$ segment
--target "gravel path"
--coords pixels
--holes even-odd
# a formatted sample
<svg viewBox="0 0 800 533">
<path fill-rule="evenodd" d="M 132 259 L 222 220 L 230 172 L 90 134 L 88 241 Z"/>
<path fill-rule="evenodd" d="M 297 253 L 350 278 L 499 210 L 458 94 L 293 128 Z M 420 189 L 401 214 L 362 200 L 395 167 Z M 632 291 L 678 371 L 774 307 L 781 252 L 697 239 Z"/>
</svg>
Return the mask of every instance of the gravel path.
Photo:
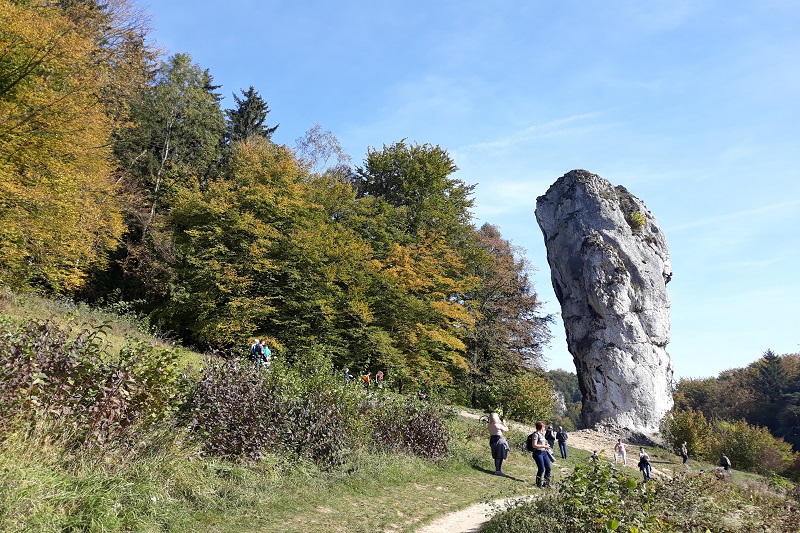
<svg viewBox="0 0 800 533">
<path fill-rule="evenodd" d="M 418 529 L 416 533 L 476 533 L 498 512 L 505 509 L 515 501 L 530 499 L 536 496 L 531 495 L 520 497 L 510 498 L 481 503 L 443 516 Z M 588 451 L 597 451 L 603 457 L 609 459 L 613 458 L 613 448 L 618 437 L 617 435 L 590 430 L 580 430 L 569 433 L 569 446 Z M 638 460 L 638 453 L 633 446 L 628 446 L 628 465 L 635 465 Z M 513 429 L 529 433 L 533 431 L 531 427 L 519 424 L 510 424 Z M 479 415 L 466 411 L 460 411 L 460 415 L 467 418 L 479 419 Z M 664 474 L 654 469 L 653 475 Z"/>
</svg>

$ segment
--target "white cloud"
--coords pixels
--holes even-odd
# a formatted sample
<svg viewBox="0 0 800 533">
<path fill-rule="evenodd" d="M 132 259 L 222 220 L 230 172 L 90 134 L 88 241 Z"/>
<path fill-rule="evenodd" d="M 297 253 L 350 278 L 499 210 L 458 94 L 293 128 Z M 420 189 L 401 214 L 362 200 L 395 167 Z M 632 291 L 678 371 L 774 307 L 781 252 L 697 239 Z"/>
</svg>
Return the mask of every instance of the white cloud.
<svg viewBox="0 0 800 533">
<path fill-rule="evenodd" d="M 711 226 L 718 226 L 722 224 L 729 224 L 733 222 L 748 220 L 752 220 L 756 217 L 765 215 L 769 215 L 773 218 L 782 214 L 797 214 L 790 212 L 800 205 L 800 200 L 791 200 L 779 202 L 750 209 L 737 211 L 690 221 L 667 228 L 667 233 L 676 232 Z"/>
<path fill-rule="evenodd" d="M 461 153 L 492 151 L 530 142 L 535 140 L 581 134 L 608 126 L 603 124 L 584 124 L 589 120 L 600 116 L 601 112 L 594 112 L 570 116 L 545 123 L 533 125 L 500 138 L 489 141 L 465 145 L 458 148 L 454 151 Z"/>
</svg>

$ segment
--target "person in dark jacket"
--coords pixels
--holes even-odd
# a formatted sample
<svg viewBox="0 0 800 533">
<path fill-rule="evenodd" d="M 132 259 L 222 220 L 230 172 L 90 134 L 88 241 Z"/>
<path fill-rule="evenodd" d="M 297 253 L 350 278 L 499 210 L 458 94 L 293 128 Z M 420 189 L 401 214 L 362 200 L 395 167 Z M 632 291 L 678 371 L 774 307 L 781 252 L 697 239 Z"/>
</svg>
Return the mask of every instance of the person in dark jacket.
<svg viewBox="0 0 800 533">
<path fill-rule="evenodd" d="M 556 435 L 556 439 L 558 443 L 559 448 L 562 459 L 567 459 L 567 452 L 566 443 L 568 439 L 568 435 L 566 431 L 560 425 Z"/>
</svg>

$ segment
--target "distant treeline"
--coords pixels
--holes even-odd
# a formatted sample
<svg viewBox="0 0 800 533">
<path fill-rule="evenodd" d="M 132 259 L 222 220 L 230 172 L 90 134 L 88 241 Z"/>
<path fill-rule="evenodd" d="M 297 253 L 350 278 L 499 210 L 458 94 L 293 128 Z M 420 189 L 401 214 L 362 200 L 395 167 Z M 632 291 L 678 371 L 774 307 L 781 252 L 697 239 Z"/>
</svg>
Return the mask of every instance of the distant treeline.
<svg viewBox="0 0 800 533">
<path fill-rule="evenodd" d="M 800 354 L 777 355 L 771 350 L 767 350 L 762 357 L 744 368 L 726 370 L 714 378 L 679 380 L 675 395 L 675 409 L 682 411 L 693 410 L 701 413 L 708 420 L 745 420 L 748 424 L 767 428 L 773 436 L 780 438 L 793 445 L 795 451 L 800 451 Z"/>
<path fill-rule="evenodd" d="M 529 276 L 530 267 L 493 225 L 473 226 L 473 186 L 453 177 L 457 165 L 440 146 L 399 141 L 368 150 L 361 165 L 353 166 L 333 134 L 316 125 L 291 148 L 273 143 L 268 104 L 252 86 L 233 95 L 233 108 L 222 110 L 220 86 L 185 53 L 163 59 L 148 43 L 144 14 L 129 0 L 49 2 L 0 0 L 0 225 L 0 286 L 84 299 L 97 304 L 123 306 L 146 316 L 160 329 L 197 348 L 243 353 L 253 338 L 264 338 L 275 354 L 291 362 L 309 349 L 327 352 L 336 366 L 358 371 L 381 369 L 398 390 L 406 386 L 449 393 L 474 404 L 486 384 L 527 375 L 536 367 L 551 333 Z"/>
</svg>

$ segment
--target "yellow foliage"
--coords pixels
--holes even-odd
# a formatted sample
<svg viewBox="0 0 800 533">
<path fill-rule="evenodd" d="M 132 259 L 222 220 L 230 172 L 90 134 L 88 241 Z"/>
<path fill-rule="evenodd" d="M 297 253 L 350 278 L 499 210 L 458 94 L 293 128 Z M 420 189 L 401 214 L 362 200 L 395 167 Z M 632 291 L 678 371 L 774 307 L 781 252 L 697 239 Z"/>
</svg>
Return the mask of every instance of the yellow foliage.
<svg viewBox="0 0 800 533">
<path fill-rule="evenodd" d="M 96 44 L 55 8 L 38 6 L 23 8 L 5 0 L 0 0 L 0 87 L 0 283 L 18 287 L 36 284 L 57 292 L 79 288 L 88 269 L 104 260 L 106 250 L 113 247 L 123 230 L 112 177 L 109 141 L 112 124 L 98 98 L 108 77 L 107 66 L 95 61 Z"/>
</svg>

